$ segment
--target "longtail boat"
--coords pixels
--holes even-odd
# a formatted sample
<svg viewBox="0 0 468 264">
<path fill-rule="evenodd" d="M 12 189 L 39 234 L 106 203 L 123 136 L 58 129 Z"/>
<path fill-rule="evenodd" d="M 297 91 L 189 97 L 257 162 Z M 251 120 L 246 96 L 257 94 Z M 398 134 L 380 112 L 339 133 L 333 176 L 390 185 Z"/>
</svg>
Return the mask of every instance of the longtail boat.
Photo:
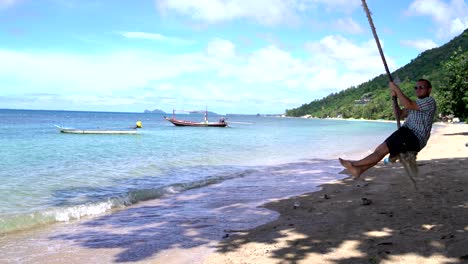
<svg viewBox="0 0 468 264">
<path fill-rule="evenodd" d="M 173 113 L 171 118 L 165 116 L 164 119 L 170 122 L 176 126 L 183 126 L 204 127 L 225 127 L 228 125 L 224 118 L 222 118 L 217 122 L 209 122 L 208 119 L 208 111 L 189 111 L 177 110 L 178 111 L 193 113 L 198 113 L 203 112 L 204 114 L 204 121 L 200 122 L 197 122 L 185 120 L 175 119 L 175 114 L 176 110 L 173 109 Z"/>
</svg>

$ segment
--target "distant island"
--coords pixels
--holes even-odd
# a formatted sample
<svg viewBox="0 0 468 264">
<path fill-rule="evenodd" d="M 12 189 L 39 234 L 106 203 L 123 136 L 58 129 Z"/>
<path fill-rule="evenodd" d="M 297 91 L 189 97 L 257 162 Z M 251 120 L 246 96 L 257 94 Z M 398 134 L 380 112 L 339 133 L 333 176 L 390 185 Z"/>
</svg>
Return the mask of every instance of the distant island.
<svg viewBox="0 0 468 264">
<path fill-rule="evenodd" d="M 191 111 L 193 112 L 189 112 L 189 114 L 199 115 L 200 114 L 204 114 L 204 112 L 202 111 Z M 210 116 L 219 116 L 219 114 L 214 112 L 208 111 L 207 110 L 207 115 Z"/>
<path fill-rule="evenodd" d="M 165 112 L 159 109 L 149 110 L 145 109 L 144 112 L 145 113 L 153 113 L 162 114 L 166 114 Z"/>
</svg>

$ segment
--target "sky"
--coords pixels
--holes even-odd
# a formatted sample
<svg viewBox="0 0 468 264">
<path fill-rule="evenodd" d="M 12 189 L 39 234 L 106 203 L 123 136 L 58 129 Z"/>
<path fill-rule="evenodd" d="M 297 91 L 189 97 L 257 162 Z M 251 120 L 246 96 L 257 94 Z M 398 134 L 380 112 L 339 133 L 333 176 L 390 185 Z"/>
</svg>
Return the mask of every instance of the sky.
<svg viewBox="0 0 468 264">
<path fill-rule="evenodd" d="M 174 109 L 197 110 L 203 109 L 222 114 L 278 114 L 367 81 L 385 72 L 379 53 L 360 0 L 88 0 L 0 0 L 0 108 L 92 111 L 139 112 L 156 109 L 170 112 Z M 391 72 L 409 63 L 423 51 L 443 45 L 468 28 L 468 3 L 464 0 L 367 0 L 368 5 Z"/>
</svg>

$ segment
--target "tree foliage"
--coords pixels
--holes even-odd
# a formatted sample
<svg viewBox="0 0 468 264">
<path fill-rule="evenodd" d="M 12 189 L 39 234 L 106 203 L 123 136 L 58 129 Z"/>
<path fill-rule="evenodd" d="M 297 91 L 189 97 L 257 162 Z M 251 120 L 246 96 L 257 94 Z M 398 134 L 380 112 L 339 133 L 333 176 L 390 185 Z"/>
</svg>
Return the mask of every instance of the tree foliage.
<svg viewBox="0 0 468 264">
<path fill-rule="evenodd" d="M 394 77 L 398 76 L 402 81 L 400 85 L 406 95 L 415 100 L 413 87 L 415 82 L 421 78 L 429 79 L 433 86 L 432 92 L 438 104 L 438 110 L 442 113 L 452 113 L 463 118 L 467 118 L 468 89 L 466 79 L 468 75 L 467 70 L 468 30 L 441 47 L 425 51 L 406 65 L 392 73 Z M 392 103 L 388 87 L 388 79 L 386 75 L 380 75 L 371 80 L 361 84 L 356 87 L 351 87 L 340 92 L 331 94 L 319 100 L 312 101 L 297 108 L 286 110 L 286 116 L 298 116 L 309 115 L 320 118 L 341 116 L 345 118 L 388 119 L 394 119 Z M 363 104 L 363 98 L 371 99 Z"/>
<path fill-rule="evenodd" d="M 442 85 L 439 89 L 438 103 L 441 110 L 441 113 L 445 115 L 450 114 L 464 119 L 468 118 L 468 51 L 463 52 L 461 48 L 456 52 L 454 53 L 450 59 L 443 64 L 446 71 L 446 75 L 444 79 L 446 85 Z"/>
</svg>

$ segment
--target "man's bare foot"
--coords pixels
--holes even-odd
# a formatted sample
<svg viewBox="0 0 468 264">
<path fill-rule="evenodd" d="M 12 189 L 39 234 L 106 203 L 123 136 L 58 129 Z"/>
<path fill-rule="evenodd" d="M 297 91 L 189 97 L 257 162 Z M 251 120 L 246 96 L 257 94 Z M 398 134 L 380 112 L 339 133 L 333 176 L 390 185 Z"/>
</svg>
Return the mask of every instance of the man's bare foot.
<svg viewBox="0 0 468 264">
<path fill-rule="evenodd" d="M 346 168 L 351 174 L 355 179 L 359 178 L 361 174 L 361 171 L 353 165 L 351 161 L 347 160 L 346 160 L 339 158 L 339 160 L 342 166 Z"/>
</svg>

